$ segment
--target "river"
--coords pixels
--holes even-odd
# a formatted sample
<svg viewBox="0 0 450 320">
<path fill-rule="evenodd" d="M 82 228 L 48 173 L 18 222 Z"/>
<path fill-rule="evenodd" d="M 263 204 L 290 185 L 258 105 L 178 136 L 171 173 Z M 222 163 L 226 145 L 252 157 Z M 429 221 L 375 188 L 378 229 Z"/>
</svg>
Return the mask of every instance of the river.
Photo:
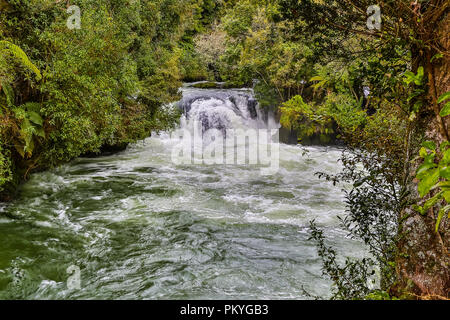
<svg viewBox="0 0 450 320">
<path fill-rule="evenodd" d="M 309 238 L 308 222 L 314 219 L 323 228 L 330 243 L 347 256 L 359 256 L 363 252 L 360 244 L 346 237 L 336 217 L 344 212 L 344 196 L 340 189 L 314 175 L 317 171 L 336 173 L 341 169 L 337 161 L 342 151 L 331 147 L 307 147 L 279 144 L 279 168 L 276 174 L 262 175 L 259 166 L 235 165 L 173 164 L 171 151 L 178 141 L 167 133 L 162 133 L 130 146 L 124 151 L 113 155 L 94 158 L 81 158 L 46 172 L 34 174 L 22 187 L 20 195 L 14 202 L 0 206 L 0 298 L 7 299 L 307 299 L 305 291 L 324 298 L 329 297 L 331 283 L 321 275 L 321 262 L 317 255 L 315 245 Z M 184 88 L 182 105 L 192 117 L 183 119 L 180 126 L 188 127 L 191 118 L 198 117 L 208 127 L 234 126 L 237 120 L 243 126 L 262 127 L 268 123 L 259 110 L 256 115 L 250 93 L 239 90 L 207 90 Z M 68 285 L 68 267 L 79 271 L 79 286 Z"/>
</svg>

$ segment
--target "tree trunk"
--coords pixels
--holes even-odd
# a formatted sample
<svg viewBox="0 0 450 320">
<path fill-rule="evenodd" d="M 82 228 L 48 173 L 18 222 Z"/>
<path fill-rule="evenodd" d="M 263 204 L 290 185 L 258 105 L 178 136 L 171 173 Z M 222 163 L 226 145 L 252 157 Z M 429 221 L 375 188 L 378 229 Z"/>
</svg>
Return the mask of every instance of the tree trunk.
<svg viewBox="0 0 450 320">
<path fill-rule="evenodd" d="M 399 280 L 398 286 L 396 287 L 397 293 L 408 292 L 420 298 L 449 298 L 450 292 L 450 257 L 449 253 L 450 219 L 443 217 L 438 233 L 435 232 L 437 213 L 436 208 L 432 208 L 424 217 L 410 207 L 404 210 L 404 219 L 400 227 L 400 233 L 401 237 L 398 243 L 397 271 Z M 428 106 L 425 118 L 421 119 L 422 132 L 427 140 L 431 140 L 439 144 L 443 141 L 448 140 L 450 124 L 450 117 L 441 118 L 436 113 L 439 109 L 436 103 L 437 97 L 450 90 L 450 60 L 448 54 L 440 59 L 436 59 L 430 64 L 430 59 L 435 52 L 430 51 L 422 54 L 421 64 L 425 67 L 428 83 Z M 436 30 L 441 30 L 439 46 L 446 53 L 450 52 L 450 18 L 448 13 L 445 18 L 441 20 L 440 27 Z M 418 199 L 417 182 L 413 178 L 420 161 L 411 166 L 409 174 L 411 183 L 408 187 L 411 194 L 411 199 Z M 421 200 L 420 205 L 426 200 Z"/>
</svg>

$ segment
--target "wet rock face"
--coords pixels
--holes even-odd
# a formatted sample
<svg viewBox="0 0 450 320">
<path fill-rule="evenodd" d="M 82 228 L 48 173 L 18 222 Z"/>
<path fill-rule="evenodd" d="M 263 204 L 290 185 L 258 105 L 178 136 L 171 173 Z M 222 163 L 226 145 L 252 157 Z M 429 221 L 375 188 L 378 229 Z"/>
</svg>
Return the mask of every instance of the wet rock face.
<svg viewBox="0 0 450 320">
<path fill-rule="evenodd" d="M 248 110 L 252 119 L 256 119 L 258 115 L 256 109 L 258 104 L 257 100 L 253 98 L 249 98 L 248 101 L 248 106 L 247 104 Z"/>
</svg>

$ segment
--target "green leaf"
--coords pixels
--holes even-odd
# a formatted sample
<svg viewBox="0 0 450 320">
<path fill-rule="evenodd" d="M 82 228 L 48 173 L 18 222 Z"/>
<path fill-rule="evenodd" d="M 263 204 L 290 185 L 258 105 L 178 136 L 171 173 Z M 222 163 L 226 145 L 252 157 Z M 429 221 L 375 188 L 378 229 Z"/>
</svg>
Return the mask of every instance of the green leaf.
<svg viewBox="0 0 450 320">
<path fill-rule="evenodd" d="M 315 76 L 311 78 L 310 77 L 310 81 L 323 81 L 324 80 L 323 77 L 319 76 Z"/>
<path fill-rule="evenodd" d="M 418 112 L 421 108 L 423 104 L 424 103 L 420 100 L 418 101 L 416 101 L 413 106 L 413 110 L 416 112 Z"/>
<path fill-rule="evenodd" d="M 438 166 L 434 163 L 425 163 L 420 166 L 419 167 L 416 173 L 417 178 L 419 179 L 423 179 L 426 174 L 427 174 L 428 170 L 434 168 Z"/>
<path fill-rule="evenodd" d="M 444 55 L 441 53 L 437 53 L 439 54 L 435 54 L 430 60 L 430 62 L 432 62 L 436 59 L 439 59 L 443 57 Z"/>
<path fill-rule="evenodd" d="M 21 124 L 20 128 L 20 132 L 23 137 L 27 136 L 31 131 L 32 130 L 32 126 L 29 121 L 28 119 L 24 119 Z"/>
<path fill-rule="evenodd" d="M 14 146 L 16 150 L 21 156 L 23 159 L 25 156 L 24 148 L 22 144 L 16 144 L 18 143 L 14 144 Z"/>
<path fill-rule="evenodd" d="M 413 207 L 412 208 L 417 212 L 422 215 L 426 214 L 425 213 L 425 209 L 424 211 L 423 207 L 417 205 L 413 205 Z"/>
<path fill-rule="evenodd" d="M 415 81 L 415 77 L 414 73 L 410 72 L 412 71 L 407 71 L 404 73 L 404 77 L 403 80 L 406 84 L 407 86 L 414 81 Z"/>
<path fill-rule="evenodd" d="M 443 157 L 441 161 L 442 165 L 445 165 L 443 166 L 450 164 L 450 149 L 447 149 L 444 153 Z"/>
<path fill-rule="evenodd" d="M 440 115 L 441 117 L 445 117 L 449 115 L 450 115 L 450 102 L 447 102 L 442 109 L 441 108 Z"/>
<path fill-rule="evenodd" d="M 438 232 L 441 221 L 444 215 L 445 214 L 444 209 L 441 209 L 438 214 L 438 217 L 436 223 L 435 229 L 436 233 Z"/>
<path fill-rule="evenodd" d="M 422 66 L 418 68 L 417 75 L 415 77 L 415 81 L 414 81 L 416 85 L 421 85 L 423 76 L 424 76 L 424 69 Z"/>
<path fill-rule="evenodd" d="M 443 193 L 443 196 L 446 202 L 449 203 L 450 203 L 450 190 L 446 191 Z"/>
<path fill-rule="evenodd" d="M 41 116 L 37 113 L 33 111 L 28 111 L 28 116 L 30 120 L 31 121 L 36 124 L 42 126 L 43 124 L 43 120 Z"/>
<path fill-rule="evenodd" d="M 324 81 L 319 82 L 313 85 L 312 87 L 315 89 L 319 89 L 319 88 L 324 86 L 326 83 L 325 79 Z"/>
<path fill-rule="evenodd" d="M 447 92 L 443 94 L 438 98 L 437 103 L 441 103 L 446 100 L 450 99 L 450 91 L 448 92 Z"/>
<path fill-rule="evenodd" d="M 450 167 L 445 167 L 440 169 L 440 177 L 447 179 L 450 179 Z"/>
<path fill-rule="evenodd" d="M 447 148 L 446 147 L 450 146 L 450 142 L 449 141 L 445 141 L 441 143 L 440 147 L 440 151 L 443 152 L 445 152 L 443 151 Z"/>
<path fill-rule="evenodd" d="M 443 181 L 439 182 L 437 186 L 445 190 L 447 190 L 447 188 L 450 192 L 450 181 Z"/>
<path fill-rule="evenodd" d="M 22 108 L 28 111 L 33 111 L 39 113 L 40 111 L 40 104 L 36 102 L 28 102 L 20 106 Z"/>
<path fill-rule="evenodd" d="M 422 207 L 423 212 L 426 212 L 438 202 L 442 197 L 444 192 L 442 191 L 440 192 L 425 202 L 423 209 Z"/>
<path fill-rule="evenodd" d="M 34 139 L 33 141 L 32 137 L 27 137 L 26 142 L 25 148 L 24 149 L 26 153 L 30 156 L 32 155 L 34 148 Z"/>
<path fill-rule="evenodd" d="M 428 154 L 428 153 L 425 147 L 422 147 L 419 152 L 420 157 L 425 158 Z"/>
<path fill-rule="evenodd" d="M 39 137 L 45 138 L 45 132 L 43 127 L 40 127 L 36 128 L 36 135 L 41 136 Z"/>
<path fill-rule="evenodd" d="M 409 95 L 408 99 L 407 97 L 407 102 L 409 102 L 414 98 L 424 93 L 424 90 L 417 90 L 415 91 Z"/>
<path fill-rule="evenodd" d="M 444 212 L 445 213 L 449 212 L 449 219 L 450 217 L 450 205 L 447 205 L 443 208 L 442 209 Z"/>
<path fill-rule="evenodd" d="M 436 148 L 436 144 L 432 141 L 424 141 L 422 144 L 423 147 L 429 150 L 430 150 L 434 151 Z"/>
<path fill-rule="evenodd" d="M 414 73 L 410 71 L 406 71 L 404 74 L 405 77 L 410 78 L 414 78 L 415 76 L 415 74 Z"/>
<path fill-rule="evenodd" d="M 424 158 L 424 163 L 425 163 L 429 164 L 434 163 L 435 155 L 436 155 L 434 151 L 432 152 L 426 156 Z"/>
<path fill-rule="evenodd" d="M 2 88 L 4 93 L 6 97 L 7 108 L 8 107 L 12 107 L 14 104 L 15 99 L 14 92 L 12 88 L 9 84 L 3 84 Z"/>
<path fill-rule="evenodd" d="M 426 195 L 437 182 L 439 178 L 439 171 L 436 167 L 436 169 L 430 170 L 429 174 L 428 174 L 419 182 L 418 189 L 420 196 L 423 197 Z"/>
</svg>

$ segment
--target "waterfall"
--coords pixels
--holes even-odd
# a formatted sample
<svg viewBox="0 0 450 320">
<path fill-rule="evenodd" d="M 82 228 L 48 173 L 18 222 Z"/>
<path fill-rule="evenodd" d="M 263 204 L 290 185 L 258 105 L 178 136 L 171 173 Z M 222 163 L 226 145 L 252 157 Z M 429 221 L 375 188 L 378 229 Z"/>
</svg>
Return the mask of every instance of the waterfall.
<svg viewBox="0 0 450 320">
<path fill-rule="evenodd" d="M 258 102 L 255 98 L 252 89 L 245 89 L 225 90 L 219 89 L 215 90 L 195 89 L 187 87 L 182 89 L 183 96 L 182 100 L 178 103 L 179 108 L 183 111 L 183 117 L 181 121 L 181 128 L 197 129 L 203 134 L 210 129 L 215 129 L 220 130 L 223 134 L 228 129 L 244 129 L 248 128 L 259 129 L 279 128 L 273 118 L 265 116 L 263 110 L 261 110 Z M 199 127 L 194 128 L 195 124 Z"/>
</svg>

